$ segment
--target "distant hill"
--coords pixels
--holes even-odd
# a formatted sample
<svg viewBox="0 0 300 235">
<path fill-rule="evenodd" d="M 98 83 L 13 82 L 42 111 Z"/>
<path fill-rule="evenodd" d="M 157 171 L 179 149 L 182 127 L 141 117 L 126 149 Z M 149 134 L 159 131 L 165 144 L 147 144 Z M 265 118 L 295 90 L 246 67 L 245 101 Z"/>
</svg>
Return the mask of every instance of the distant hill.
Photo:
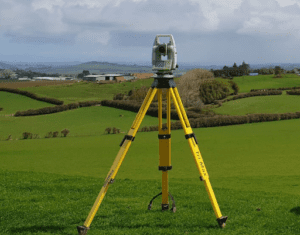
<svg viewBox="0 0 300 235">
<path fill-rule="evenodd" d="M 10 65 L 6 63 L 0 62 L 0 69 L 7 69 L 14 70 L 18 68 L 15 66 Z"/>
<path fill-rule="evenodd" d="M 84 70 L 89 70 L 90 73 L 97 73 L 95 74 L 108 73 L 147 73 L 151 72 L 151 67 L 135 65 L 129 65 L 113 63 L 105 62 L 90 61 L 85 63 L 77 63 L 72 65 L 68 64 L 62 64 L 39 63 L 33 64 L 35 63 L 18 63 L 11 65 L 4 63 L 0 63 L 0 69 L 12 69 L 10 70 L 21 69 L 27 71 L 32 70 L 30 71 L 52 74 L 58 73 L 61 74 L 76 74 L 80 73 Z"/>
<path fill-rule="evenodd" d="M 27 71 L 32 70 L 30 71 L 51 74 L 76 74 L 80 73 L 84 70 L 89 70 L 90 73 L 100 74 L 109 73 L 118 73 L 122 74 L 129 73 L 152 73 L 152 67 L 151 62 L 148 63 L 146 62 L 135 64 L 128 62 L 121 62 L 115 63 L 107 62 L 91 61 L 82 63 L 78 61 L 71 62 L 41 62 L 37 63 L 17 62 L 0 62 L 0 69 L 8 69 L 12 70 L 21 69 Z M 188 71 L 189 70 L 197 68 L 201 68 L 209 70 L 211 69 L 215 70 L 224 68 L 224 65 L 210 65 L 206 64 L 205 66 L 198 63 L 182 63 L 178 62 L 179 68 L 174 71 L 174 76 L 179 75 Z M 249 64 L 251 69 L 267 68 L 272 67 L 279 66 L 286 70 L 292 70 L 295 68 L 300 68 L 300 64 L 276 63 L 270 64 Z"/>
</svg>

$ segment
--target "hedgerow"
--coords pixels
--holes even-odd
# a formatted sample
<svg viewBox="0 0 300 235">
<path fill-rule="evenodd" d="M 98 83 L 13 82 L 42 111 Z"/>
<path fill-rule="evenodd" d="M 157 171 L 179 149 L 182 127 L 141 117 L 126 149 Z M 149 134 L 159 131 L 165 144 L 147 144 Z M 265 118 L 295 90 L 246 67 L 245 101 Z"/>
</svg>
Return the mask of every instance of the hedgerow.
<svg viewBox="0 0 300 235">
<path fill-rule="evenodd" d="M 33 93 L 27 91 L 17 90 L 19 89 L 8 88 L 2 87 L 1 89 L 0 87 L 0 91 L 3 91 L 12 93 L 21 95 L 26 96 L 28 97 L 36 100 L 45 102 L 57 105 L 62 105 L 64 102 L 57 99 L 44 97 L 40 97 Z"/>
<path fill-rule="evenodd" d="M 285 92 L 289 95 L 300 95 L 300 90 L 291 90 L 289 91 Z"/>
<path fill-rule="evenodd" d="M 241 94 L 233 96 L 233 97 L 222 100 L 222 102 L 227 102 L 233 100 L 245 98 L 250 97 L 256 96 L 260 96 L 277 95 L 281 95 L 282 93 L 282 91 L 276 90 L 266 90 L 264 91 L 253 91 L 249 93 Z"/>
<path fill-rule="evenodd" d="M 107 106 L 130 111 L 137 112 L 139 111 L 141 107 L 141 103 L 136 101 L 116 100 L 103 100 L 101 103 L 102 106 Z M 191 110 L 192 111 L 186 111 L 186 112 L 189 117 L 196 118 L 202 117 L 207 115 L 211 116 L 216 115 L 211 111 L 207 111 L 200 113 L 200 114 L 196 112 Z M 146 113 L 147 115 L 155 117 L 158 117 L 158 108 L 150 107 L 149 107 Z M 179 118 L 176 110 L 171 110 L 170 115 L 171 113 L 171 119 L 178 120 L 179 120 Z M 166 119 L 166 109 L 162 109 L 162 117 Z M 155 103 L 154 106 L 156 105 Z"/>
<path fill-rule="evenodd" d="M 252 123 L 261 122 L 275 121 L 300 118 L 300 112 L 293 113 L 273 114 L 263 114 L 265 113 L 257 114 L 250 114 L 239 116 L 217 115 L 210 117 L 194 118 L 190 118 L 189 121 L 192 128 L 211 127 L 233 125 Z M 154 131 L 158 131 L 158 126 L 146 126 L 141 128 L 140 132 Z M 181 122 L 177 121 L 171 123 L 171 129 L 173 130 L 182 129 Z M 166 128 L 166 123 L 162 125 Z"/>
<path fill-rule="evenodd" d="M 31 116 L 48 114 L 55 113 L 59 112 L 73 109 L 77 109 L 79 106 L 79 104 L 77 103 L 71 103 L 67 105 L 59 105 L 52 107 L 46 107 L 38 109 L 33 110 L 33 109 L 28 110 L 24 111 L 17 111 L 14 115 L 15 117 L 22 116 Z"/>
<path fill-rule="evenodd" d="M 24 111 L 17 111 L 14 115 L 15 117 L 24 116 L 32 116 L 39 115 L 50 114 L 65 111 L 75 109 L 82 107 L 94 106 L 97 105 L 101 104 L 101 101 L 85 101 L 87 102 L 72 103 L 65 105 L 60 105 L 52 107 L 46 107 L 38 109 L 33 110 L 33 109 L 28 110 Z"/>
<path fill-rule="evenodd" d="M 291 90 L 300 89 L 300 87 L 284 87 L 280 88 L 275 88 L 261 89 L 251 89 L 250 92 L 263 91 L 279 90 Z"/>
</svg>

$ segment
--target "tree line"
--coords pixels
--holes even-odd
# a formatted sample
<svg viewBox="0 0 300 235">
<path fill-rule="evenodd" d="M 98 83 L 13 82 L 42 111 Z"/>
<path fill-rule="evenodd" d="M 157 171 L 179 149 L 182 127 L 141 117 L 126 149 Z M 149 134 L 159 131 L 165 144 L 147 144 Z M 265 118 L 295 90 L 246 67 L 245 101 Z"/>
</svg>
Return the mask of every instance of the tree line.
<svg viewBox="0 0 300 235">
<path fill-rule="evenodd" d="M 237 66 L 235 62 L 232 67 L 225 66 L 220 70 L 215 70 L 211 69 L 210 71 L 214 74 L 214 77 L 232 78 L 235 77 L 249 75 L 250 72 L 256 73 L 264 75 L 274 74 L 279 76 L 283 73 L 295 73 L 294 70 L 289 71 L 285 71 L 284 69 L 279 66 L 275 66 L 275 68 L 268 68 L 254 69 L 250 69 L 250 65 L 247 63 L 244 62 L 239 66 Z"/>
</svg>

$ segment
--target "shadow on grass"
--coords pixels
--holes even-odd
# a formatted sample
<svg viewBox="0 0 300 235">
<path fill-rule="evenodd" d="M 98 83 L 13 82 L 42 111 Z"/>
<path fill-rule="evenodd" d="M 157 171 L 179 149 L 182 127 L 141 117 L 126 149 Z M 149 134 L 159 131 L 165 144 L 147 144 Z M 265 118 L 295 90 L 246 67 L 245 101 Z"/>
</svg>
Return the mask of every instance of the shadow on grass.
<svg viewBox="0 0 300 235">
<path fill-rule="evenodd" d="M 19 234 L 28 233 L 32 234 L 34 233 L 45 232 L 49 233 L 67 235 L 72 235 L 69 233 L 63 232 L 63 231 L 65 228 L 61 226 L 40 226 L 34 225 L 36 226 L 27 226 L 15 228 L 10 229 L 10 232 L 13 234 Z"/>
<path fill-rule="evenodd" d="M 296 207 L 294 208 L 293 208 L 289 211 L 297 215 L 300 215 L 300 207 Z"/>
</svg>

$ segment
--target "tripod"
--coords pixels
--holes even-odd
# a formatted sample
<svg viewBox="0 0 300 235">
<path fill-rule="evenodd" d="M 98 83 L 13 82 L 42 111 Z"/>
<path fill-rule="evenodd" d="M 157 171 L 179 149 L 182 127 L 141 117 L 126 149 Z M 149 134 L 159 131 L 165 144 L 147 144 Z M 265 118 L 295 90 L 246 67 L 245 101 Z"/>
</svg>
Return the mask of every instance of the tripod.
<svg viewBox="0 0 300 235">
<path fill-rule="evenodd" d="M 217 219 L 218 224 L 221 228 L 225 227 L 227 216 L 222 216 L 217 201 L 210 183 L 208 174 L 201 155 L 196 137 L 192 130 L 184 108 L 175 83 L 173 79 L 173 75 L 168 75 L 159 74 L 153 76 L 154 80 L 132 125 L 127 135 L 123 139 L 120 145 L 120 149 L 106 178 L 103 186 L 85 222 L 83 226 L 79 226 L 77 227 L 79 235 L 84 235 L 86 234 L 95 215 L 108 189 L 109 185 L 113 183 L 116 175 L 135 136 L 144 117 L 156 93 L 158 94 L 158 99 L 159 139 L 159 168 L 162 172 L 162 192 L 155 196 L 150 202 L 148 208 L 150 211 L 153 200 L 158 196 L 162 194 L 162 210 L 168 210 L 169 206 L 168 195 L 173 200 L 172 211 L 176 212 L 175 202 L 172 196 L 169 192 L 168 185 L 168 171 L 172 169 L 171 162 L 171 123 L 170 119 L 171 109 L 171 96 L 172 98 L 182 126 L 185 133 L 185 137 L 188 141 L 191 150 L 197 167 L 200 174 L 200 180 L 203 181 Z M 162 128 L 162 88 L 167 88 L 167 128 Z"/>
</svg>

